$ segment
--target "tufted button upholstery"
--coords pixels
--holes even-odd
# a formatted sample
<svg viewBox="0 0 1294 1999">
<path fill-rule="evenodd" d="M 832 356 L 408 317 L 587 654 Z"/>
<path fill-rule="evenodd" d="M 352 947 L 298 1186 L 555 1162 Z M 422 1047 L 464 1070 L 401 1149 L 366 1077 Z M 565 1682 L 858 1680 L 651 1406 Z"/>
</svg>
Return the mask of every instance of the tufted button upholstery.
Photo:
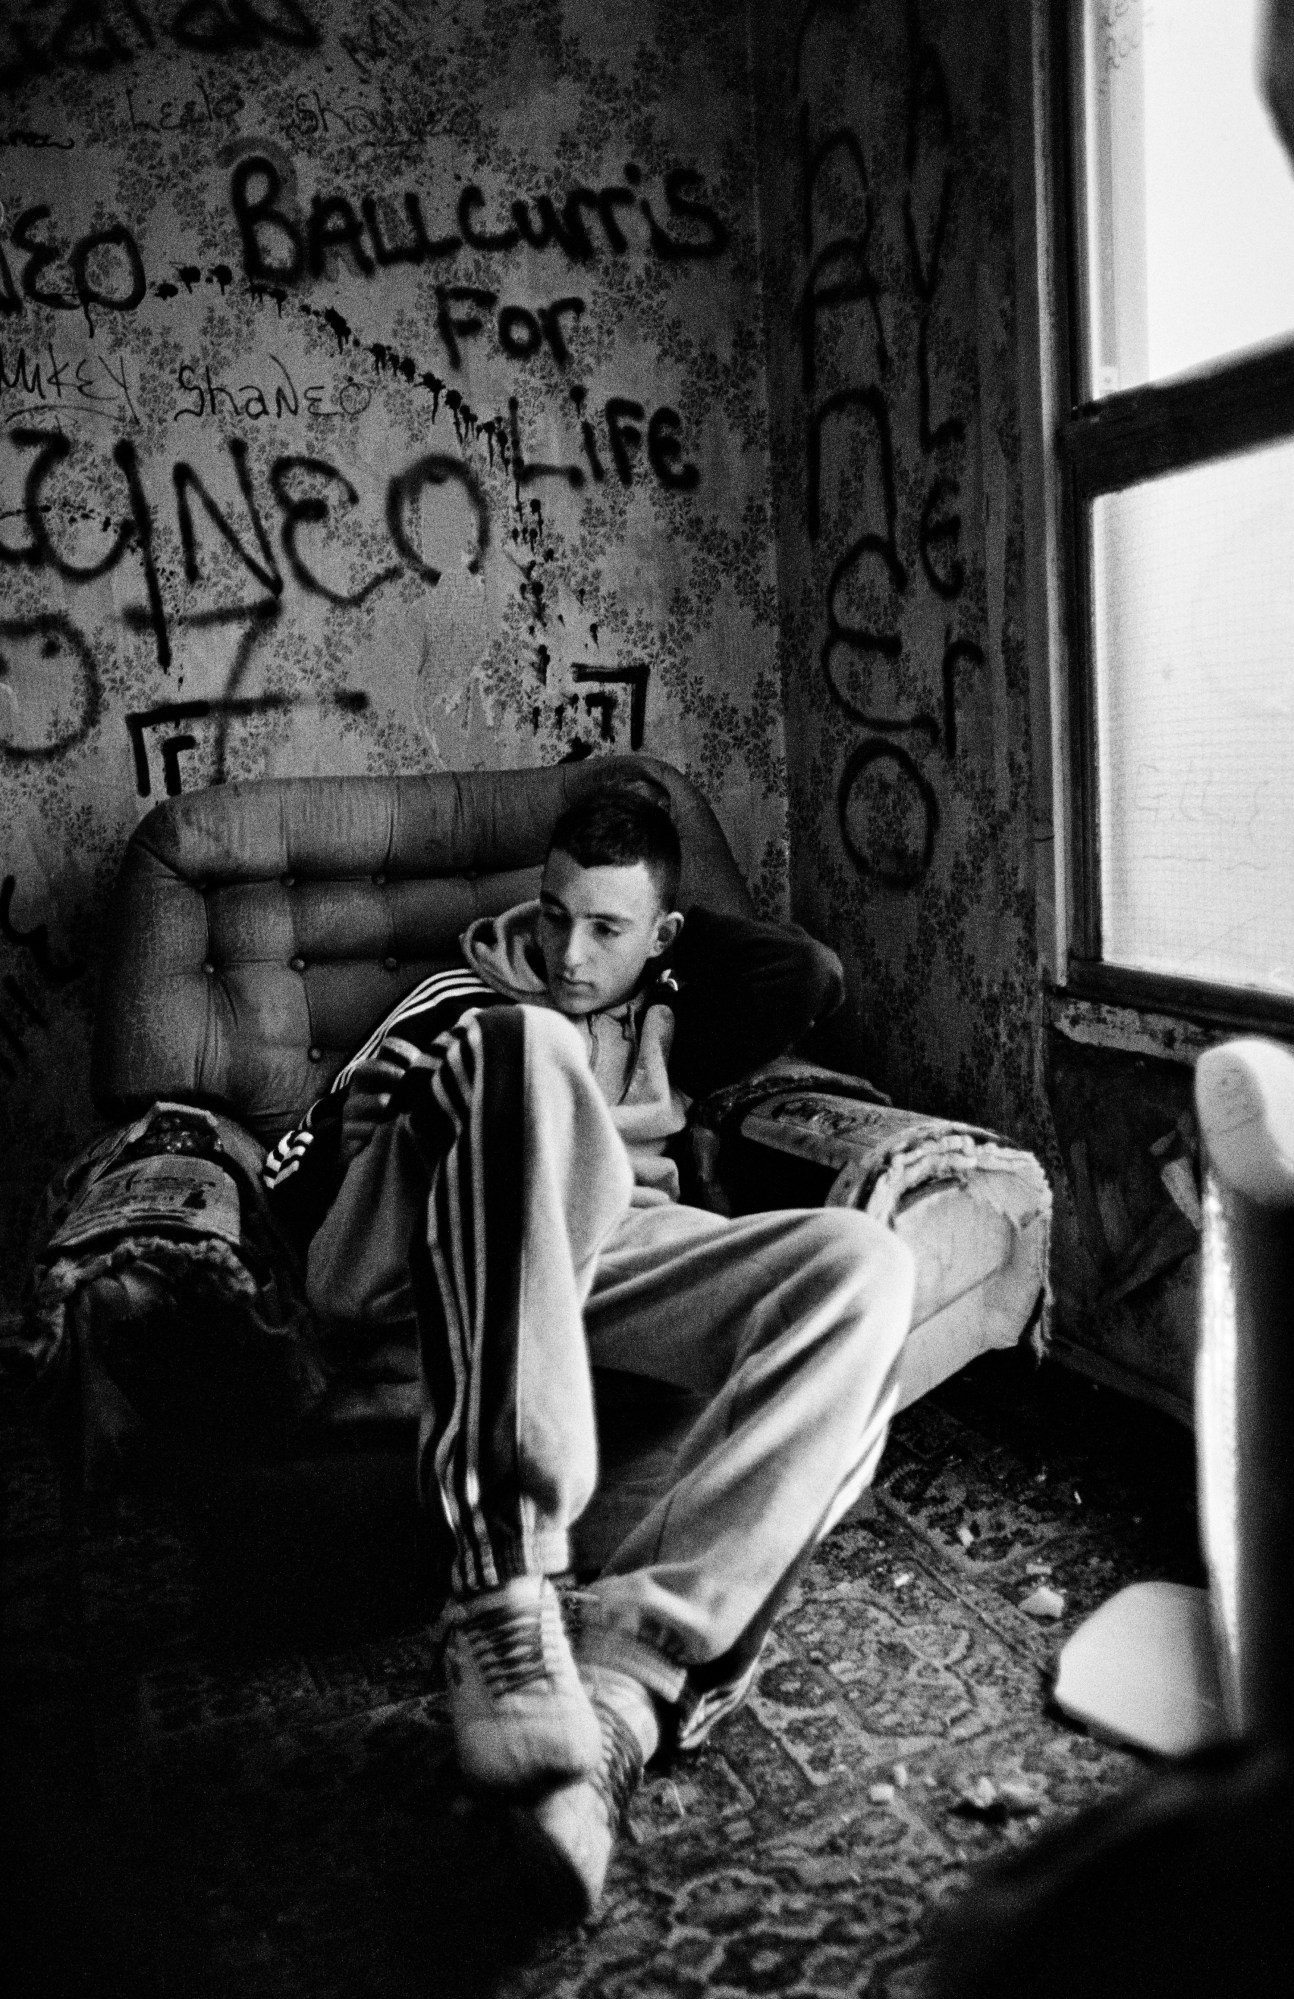
<svg viewBox="0 0 1294 1999">
<path fill-rule="evenodd" d="M 458 962 L 457 937 L 469 922 L 534 894 L 552 826 L 568 802 L 615 773 L 646 774 L 668 787 L 685 851 L 681 903 L 747 913 L 751 902 L 718 822 L 701 796 L 680 773 L 654 759 L 627 756 L 540 769 L 431 774 L 419 777 L 274 779 L 215 787 L 166 800 L 145 817 L 128 843 L 110 908 L 92 1055 L 92 1084 L 97 1103 L 110 1115 L 130 1115 L 163 1095 L 232 1111 L 267 1144 L 292 1126 L 398 997 L 438 967 Z"/>
</svg>

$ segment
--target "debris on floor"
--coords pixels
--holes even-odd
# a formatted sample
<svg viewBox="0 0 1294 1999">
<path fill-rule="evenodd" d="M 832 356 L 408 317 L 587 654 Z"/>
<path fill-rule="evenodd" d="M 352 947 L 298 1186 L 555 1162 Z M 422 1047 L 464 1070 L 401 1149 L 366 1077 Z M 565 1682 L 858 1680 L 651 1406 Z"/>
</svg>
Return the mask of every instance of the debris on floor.
<svg viewBox="0 0 1294 1999">
<path fill-rule="evenodd" d="M 1044 1801 L 1042 1784 L 1026 1777 L 1010 1778 L 996 1782 L 986 1775 L 981 1775 L 960 1791 L 955 1808 L 964 1814 L 1000 1822 L 1006 1818 L 1032 1815 L 1040 1811 Z"/>
<path fill-rule="evenodd" d="M 1065 1595 L 1048 1585 L 1042 1583 L 1023 1600 L 1019 1607 L 1025 1614 L 1040 1620 L 1059 1620 L 1065 1613 Z"/>
</svg>

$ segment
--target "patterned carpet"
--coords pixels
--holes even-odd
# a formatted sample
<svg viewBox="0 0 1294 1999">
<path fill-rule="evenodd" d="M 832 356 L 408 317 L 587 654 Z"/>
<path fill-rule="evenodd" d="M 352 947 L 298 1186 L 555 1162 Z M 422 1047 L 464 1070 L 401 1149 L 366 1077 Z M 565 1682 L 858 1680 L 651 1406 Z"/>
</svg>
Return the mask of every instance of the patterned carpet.
<svg viewBox="0 0 1294 1999">
<path fill-rule="evenodd" d="M 1150 1576 L 1196 1581 L 1190 1440 L 1162 1419 L 1019 1356 L 990 1356 L 897 1422 L 875 1495 L 828 1539 L 781 1617 L 751 1701 L 696 1758 L 651 1774 L 638 1797 L 600 1916 L 580 1933 L 551 1935 L 524 1899 L 503 1828 L 456 1789 L 435 1652 L 402 1570 L 380 1637 L 371 1600 L 360 1626 L 255 1632 L 230 1597 L 204 1595 L 190 1529 L 158 1498 L 121 1505 L 84 1551 L 85 1632 L 68 1622 L 54 1483 L 37 1442 L 12 1425 L 0 1434 L 8 1506 L 1 1656 L 10 1822 L 2 1866 L 15 1903 L 10 1932 L 27 1954 L 25 1994 L 240 1995 L 240 1999 L 418 1995 L 648 1999 L 648 1995 L 914 1995 L 922 1992 L 930 1911 L 980 1861 L 1129 1782 L 1143 1766 L 1135 1756 L 1092 1739 L 1048 1709 L 1049 1675 L 1062 1638 L 1117 1586 Z M 1041 1580 L 1064 1592 L 1063 1620 L 1042 1625 L 1019 1607 Z"/>
</svg>

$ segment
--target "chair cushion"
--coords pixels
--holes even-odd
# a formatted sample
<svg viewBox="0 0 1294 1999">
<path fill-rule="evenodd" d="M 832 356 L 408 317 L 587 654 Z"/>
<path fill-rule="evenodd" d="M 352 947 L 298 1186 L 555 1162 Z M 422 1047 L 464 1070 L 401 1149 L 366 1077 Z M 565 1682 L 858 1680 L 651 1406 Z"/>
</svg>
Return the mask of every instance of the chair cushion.
<svg viewBox="0 0 1294 1999">
<path fill-rule="evenodd" d="M 683 846 L 682 902 L 747 915 L 751 902 L 716 818 L 686 778 L 655 759 L 625 756 L 551 768 L 390 777 L 280 779 L 216 787 L 171 799 L 144 818 L 127 847 L 111 904 L 92 1055 L 92 1085 L 99 1108 L 116 1117 L 136 1114 L 158 1098 L 194 1102 L 231 1113 L 267 1144 L 292 1127 L 372 1029 L 413 986 L 440 966 L 457 962 L 459 933 L 474 917 L 497 913 L 535 892 L 553 826 L 566 806 L 596 783 L 618 776 L 665 786 Z"/>
</svg>

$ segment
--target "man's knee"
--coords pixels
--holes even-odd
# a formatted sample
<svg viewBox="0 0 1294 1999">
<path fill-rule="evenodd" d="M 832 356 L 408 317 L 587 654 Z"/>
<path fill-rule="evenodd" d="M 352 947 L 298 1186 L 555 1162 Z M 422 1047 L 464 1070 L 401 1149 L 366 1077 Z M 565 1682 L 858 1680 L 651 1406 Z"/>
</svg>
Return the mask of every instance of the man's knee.
<svg viewBox="0 0 1294 1999">
<path fill-rule="evenodd" d="M 534 1006 L 516 1004 L 485 1009 L 459 1024 L 453 1034 L 465 1047 L 466 1065 L 474 1088 L 482 1092 L 482 1106 L 487 1119 L 522 1115 L 527 1096 L 537 1093 L 550 1102 L 555 1091 L 572 1087 L 582 1091 L 593 1083 L 579 1035 L 571 1023 L 558 1013 Z"/>
<path fill-rule="evenodd" d="M 512 1004 L 482 1009 L 461 1021 L 453 1031 L 456 1037 L 474 1039 L 485 1053 L 508 1062 L 520 1062 L 524 1041 L 524 1025 L 521 1008 Z"/>
<path fill-rule="evenodd" d="M 526 1006 L 507 1010 L 515 1013 L 522 1023 L 526 1039 L 528 1053 L 534 1058 L 557 1062 L 564 1066 L 574 1066 L 581 1075 L 588 1071 L 588 1059 L 584 1043 L 573 1022 L 557 1011 L 537 1006 Z"/>
<path fill-rule="evenodd" d="M 533 1072 L 536 1067 L 561 1069 L 582 1081 L 590 1072 L 584 1045 L 575 1026 L 558 1012 L 539 1006 L 516 1004 L 484 1009 L 456 1031 L 477 1034 L 484 1057 L 514 1073 L 519 1083 L 525 1066 Z"/>
<path fill-rule="evenodd" d="M 915 1294 L 916 1272 L 913 1251 L 888 1227 L 853 1209 L 825 1208 L 808 1217 L 815 1254 L 834 1282 L 871 1316 L 896 1328 L 899 1341 L 907 1336 Z"/>
</svg>

